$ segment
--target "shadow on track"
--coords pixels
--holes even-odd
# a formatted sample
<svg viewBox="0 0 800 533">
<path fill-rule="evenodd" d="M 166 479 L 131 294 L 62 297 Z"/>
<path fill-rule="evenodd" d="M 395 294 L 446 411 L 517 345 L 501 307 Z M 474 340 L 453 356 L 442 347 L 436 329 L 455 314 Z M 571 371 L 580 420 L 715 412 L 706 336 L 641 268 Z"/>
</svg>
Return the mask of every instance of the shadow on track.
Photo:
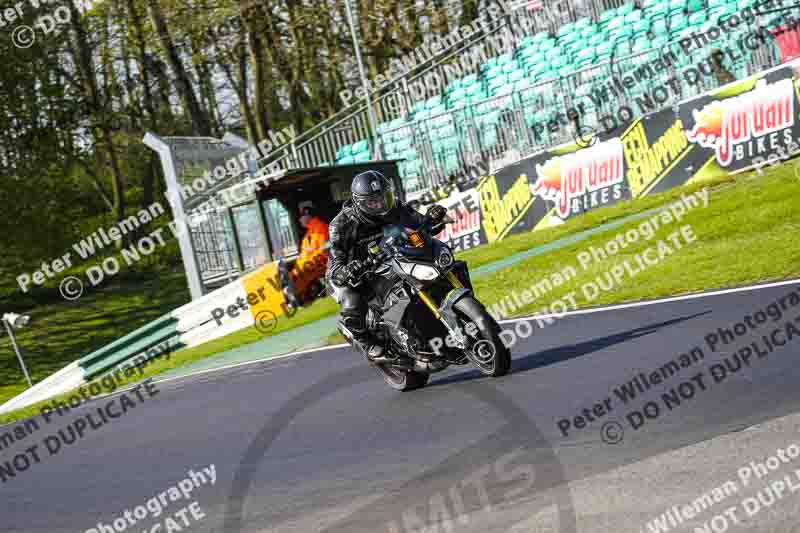
<svg viewBox="0 0 800 533">
<path fill-rule="evenodd" d="M 683 322 L 711 313 L 713 311 L 709 310 L 690 315 L 679 317 L 662 322 L 651 324 L 603 337 L 596 338 L 576 344 L 560 346 L 541 352 L 530 353 L 513 359 L 511 373 L 518 373 L 533 370 L 579 357 L 656 332 L 666 327 Z M 467 381 L 482 377 L 481 373 L 476 370 L 469 370 L 428 383 L 427 388 Z M 536 339 L 534 334 L 530 339 Z"/>
</svg>

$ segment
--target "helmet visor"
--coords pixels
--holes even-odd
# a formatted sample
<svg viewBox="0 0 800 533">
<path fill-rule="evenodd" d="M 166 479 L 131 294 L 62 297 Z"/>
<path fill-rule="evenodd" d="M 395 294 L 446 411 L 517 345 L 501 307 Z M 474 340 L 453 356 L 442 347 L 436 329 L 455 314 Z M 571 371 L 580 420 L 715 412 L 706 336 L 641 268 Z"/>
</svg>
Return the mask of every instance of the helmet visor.
<svg viewBox="0 0 800 533">
<path fill-rule="evenodd" d="M 393 190 L 387 190 L 380 194 L 370 195 L 358 199 L 361 209 L 365 212 L 372 215 L 385 215 L 395 206 L 395 196 Z"/>
</svg>

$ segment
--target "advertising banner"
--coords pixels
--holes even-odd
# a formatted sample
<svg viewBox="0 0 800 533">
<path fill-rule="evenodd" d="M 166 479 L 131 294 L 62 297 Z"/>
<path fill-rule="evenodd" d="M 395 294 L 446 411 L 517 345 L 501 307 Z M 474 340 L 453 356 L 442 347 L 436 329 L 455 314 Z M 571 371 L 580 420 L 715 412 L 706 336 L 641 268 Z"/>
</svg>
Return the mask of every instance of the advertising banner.
<svg viewBox="0 0 800 533">
<path fill-rule="evenodd" d="M 667 190 L 690 182 L 744 170 L 774 158 L 786 159 L 800 150 L 800 132 L 798 95 L 800 63 L 784 65 L 725 86 L 713 92 L 686 101 L 673 108 L 669 108 L 638 118 L 596 135 L 592 142 L 560 146 L 522 160 L 480 180 L 477 187 L 439 203 L 448 207 L 459 202 L 458 198 L 477 194 L 480 208 L 479 216 L 470 218 L 472 235 L 482 243 L 493 242 L 512 234 L 562 222 L 580 214 L 624 200 Z M 469 248 L 478 244 L 472 239 Z"/>
</svg>

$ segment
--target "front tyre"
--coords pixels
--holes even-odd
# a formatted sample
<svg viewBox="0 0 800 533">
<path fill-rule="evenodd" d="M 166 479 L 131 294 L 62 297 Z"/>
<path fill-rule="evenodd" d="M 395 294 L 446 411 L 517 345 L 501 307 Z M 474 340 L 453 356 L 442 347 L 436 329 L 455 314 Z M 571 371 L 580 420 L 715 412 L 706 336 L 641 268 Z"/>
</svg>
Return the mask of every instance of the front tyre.
<svg viewBox="0 0 800 533">
<path fill-rule="evenodd" d="M 469 350 L 465 350 L 465 354 L 474 365 L 485 375 L 495 377 L 506 375 L 509 371 L 511 366 L 511 354 L 500 336 L 501 328 L 481 303 L 471 296 L 464 296 L 453 305 L 455 309 L 466 324 L 471 323 L 475 325 L 479 339 Z"/>
<path fill-rule="evenodd" d="M 394 389 L 400 391 L 410 391 L 424 387 L 427 383 L 429 378 L 429 374 L 417 372 L 412 370 L 405 370 L 383 364 L 374 365 L 381 371 L 387 384 Z"/>
</svg>

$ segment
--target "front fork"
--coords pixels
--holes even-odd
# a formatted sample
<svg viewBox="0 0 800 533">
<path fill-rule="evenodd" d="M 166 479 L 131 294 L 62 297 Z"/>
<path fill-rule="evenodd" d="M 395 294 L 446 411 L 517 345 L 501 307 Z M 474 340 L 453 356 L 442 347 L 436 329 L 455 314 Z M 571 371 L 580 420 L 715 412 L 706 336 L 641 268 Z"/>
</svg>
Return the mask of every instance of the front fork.
<svg viewBox="0 0 800 533">
<path fill-rule="evenodd" d="M 453 305 L 462 297 L 472 292 L 466 288 L 451 270 L 445 274 L 453 288 L 445 297 L 440 307 L 433 300 L 424 289 L 419 289 L 418 293 L 421 299 L 431 311 L 437 319 L 441 321 L 447 328 L 457 348 L 465 349 L 467 346 L 467 339 L 459 326 L 457 315 L 453 309 Z"/>
</svg>

